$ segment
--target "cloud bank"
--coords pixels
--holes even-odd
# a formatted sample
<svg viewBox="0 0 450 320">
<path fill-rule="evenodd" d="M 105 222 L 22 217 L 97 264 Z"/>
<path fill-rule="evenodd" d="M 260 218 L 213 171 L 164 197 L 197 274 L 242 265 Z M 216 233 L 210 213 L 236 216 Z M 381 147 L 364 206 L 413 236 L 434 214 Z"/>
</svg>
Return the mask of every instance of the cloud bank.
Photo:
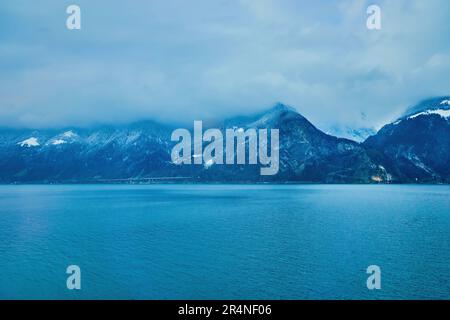
<svg viewBox="0 0 450 320">
<path fill-rule="evenodd" d="M 383 0 L 372 2 L 361 0 L 328 1 L 270 0 L 218 0 L 90 1 L 86 0 L 70 1 L 45 0 L 36 2 L 18 0 L 1 2 L 0 8 L 0 125 L 30 127 L 81 125 L 122 122 L 146 118 L 180 122 L 219 117 L 258 111 L 280 101 L 293 106 L 322 129 L 338 124 L 358 126 L 377 126 L 397 116 L 408 106 L 425 97 L 450 94 L 450 3 L 446 0 Z M 366 29 L 366 7 L 374 2 L 382 9 L 382 30 L 375 31 Z M 69 31 L 66 27 L 66 7 L 74 2 L 81 7 L 82 30 Z"/>
</svg>

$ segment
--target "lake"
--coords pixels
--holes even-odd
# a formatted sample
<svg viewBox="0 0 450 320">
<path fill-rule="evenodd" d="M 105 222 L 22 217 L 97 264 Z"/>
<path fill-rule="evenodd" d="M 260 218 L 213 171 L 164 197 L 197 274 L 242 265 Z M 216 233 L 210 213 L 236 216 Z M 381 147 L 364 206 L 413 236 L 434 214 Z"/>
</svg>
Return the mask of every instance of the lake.
<svg viewBox="0 0 450 320">
<path fill-rule="evenodd" d="M 328 299 L 450 299 L 450 186 L 402 185 L 177 185 L 0 185 L 0 299 Z M 81 267 L 81 290 L 68 290 L 66 286 L 66 267 L 73 264 Z M 378 265 L 381 269 L 381 290 L 367 290 L 368 265 Z"/>
</svg>

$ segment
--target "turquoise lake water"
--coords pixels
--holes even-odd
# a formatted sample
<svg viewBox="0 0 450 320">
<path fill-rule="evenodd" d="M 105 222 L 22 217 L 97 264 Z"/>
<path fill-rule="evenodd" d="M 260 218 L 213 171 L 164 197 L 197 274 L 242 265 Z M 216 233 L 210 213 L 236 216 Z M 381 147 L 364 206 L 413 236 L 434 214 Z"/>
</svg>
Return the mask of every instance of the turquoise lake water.
<svg viewBox="0 0 450 320">
<path fill-rule="evenodd" d="M 387 185 L 63 185 L 0 186 L 0 298 L 5 299 L 321 299 L 450 299 L 450 186 Z M 66 287 L 66 267 L 73 264 L 80 266 L 82 289 L 70 291 Z M 368 290 L 366 286 L 366 267 L 374 264 L 381 267 L 381 290 Z"/>
</svg>

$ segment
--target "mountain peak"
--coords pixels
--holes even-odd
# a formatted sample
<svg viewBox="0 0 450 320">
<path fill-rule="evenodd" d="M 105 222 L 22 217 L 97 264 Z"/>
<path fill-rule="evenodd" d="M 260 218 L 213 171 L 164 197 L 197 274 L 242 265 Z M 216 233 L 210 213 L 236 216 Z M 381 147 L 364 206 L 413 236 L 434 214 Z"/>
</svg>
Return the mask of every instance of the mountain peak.
<svg viewBox="0 0 450 320">
<path fill-rule="evenodd" d="M 281 111 L 288 111 L 298 113 L 296 109 L 292 107 L 287 105 L 280 102 L 277 102 L 273 107 L 268 110 L 268 113 L 276 111 L 280 112 Z"/>
<path fill-rule="evenodd" d="M 293 117 L 304 118 L 294 108 L 280 102 L 279 102 L 271 107 L 250 115 L 239 116 L 225 120 L 225 126 L 257 127 L 268 126 L 272 126 L 277 123 L 282 118 L 287 117 Z"/>
<path fill-rule="evenodd" d="M 261 126 L 272 126 L 276 123 L 283 117 L 287 115 L 290 117 L 298 117 L 303 118 L 294 108 L 289 106 L 282 103 L 278 103 L 266 111 L 261 112 L 254 117 L 253 120 L 248 126 L 260 127 Z"/>
<path fill-rule="evenodd" d="M 450 96 L 439 96 L 441 97 L 436 97 L 430 98 L 423 100 L 417 104 L 407 109 L 407 110 L 400 119 L 406 118 L 422 112 L 435 110 L 440 109 L 446 110 L 450 109 Z"/>
</svg>

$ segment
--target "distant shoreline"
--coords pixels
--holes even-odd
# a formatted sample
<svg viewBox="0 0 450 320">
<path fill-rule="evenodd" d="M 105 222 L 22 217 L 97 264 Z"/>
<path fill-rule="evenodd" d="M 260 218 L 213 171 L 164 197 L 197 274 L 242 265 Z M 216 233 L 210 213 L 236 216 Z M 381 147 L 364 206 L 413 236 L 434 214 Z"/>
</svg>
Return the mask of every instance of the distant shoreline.
<svg viewBox="0 0 450 320">
<path fill-rule="evenodd" d="M 383 183 L 360 183 L 356 182 L 350 183 L 343 183 L 305 182 L 298 181 L 292 182 L 204 182 L 206 181 L 198 182 L 168 182 L 170 181 L 162 182 L 141 182 L 137 183 L 115 182 L 95 182 L 81 181 L 79 182 L 53 182 L 49 183 L 39 182 L 7 183 L 0 183 L 0 186 L 11 186 L 18 185 L 16 186 L 37 185 L 101 185 L 170 185 L 239 185 L 245 186 L 246 185 L 331 185 L 401 185 L 415 185 L 419 186 L 428 185 L 437 185 L 450 186 L 450 183 L 432 183 L 428 182 L 420 183 L 405 183 L 401 182 Z"/>
</svg>

